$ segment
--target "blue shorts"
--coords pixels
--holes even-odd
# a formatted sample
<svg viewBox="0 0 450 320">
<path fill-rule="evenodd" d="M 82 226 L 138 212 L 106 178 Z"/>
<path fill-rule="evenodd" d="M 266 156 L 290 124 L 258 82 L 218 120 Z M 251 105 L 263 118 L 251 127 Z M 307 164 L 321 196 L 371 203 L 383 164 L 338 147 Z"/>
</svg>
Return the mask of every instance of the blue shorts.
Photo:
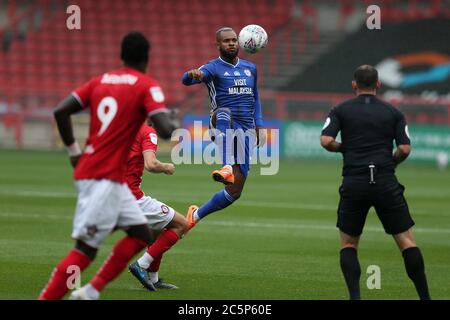
<svg viewBox="0 0 450 320">
<path fill-rule="evenodd" d="M 233 155 L 235 164 L 239 164 L 242 174 L 247 177 L 250 166 L 251 156 L 254 149 L 256 145 L 256 135 L 249 131 L 255 128 L 253 123 L 247 124 L 233 120 L 234 139 L 233 148 Z M 214 141 L 216 137 L 211 136 L 212 140 Z M 211 121 L 210 122 L 210 128 L 213 128 Z"/>
</svg>

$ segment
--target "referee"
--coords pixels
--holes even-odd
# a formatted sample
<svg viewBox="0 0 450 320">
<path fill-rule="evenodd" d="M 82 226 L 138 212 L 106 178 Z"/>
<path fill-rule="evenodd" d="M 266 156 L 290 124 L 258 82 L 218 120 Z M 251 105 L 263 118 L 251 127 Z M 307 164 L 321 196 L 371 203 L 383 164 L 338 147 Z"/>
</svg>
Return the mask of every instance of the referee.
<svg viewBox="0 0 450 320">
<path fill-rule="evenodd" d="M 350 299 L 360 299 L 360 288 L 359 283 L 361 270 L 357 255 L 359 240 L 369 210 L 373 205 L 386 233 L 392 235 L 402 254 L 407 274 L 414 284 L 420 299 L 430 299 L 422 254 L 415 242 L 411 228 L 414 224 L 409 212 L 408 206 L 403 194 L 405 188 L 398 181 L 395 175 L 395 167 L 407 158 L 411 150 L 408 129 L 404 115 L 394 107 L 376 97 L 376 91 L 380 86 L 377 69 L 368 65 L 362 65 L 355 70 L 352 86 L 358 97 L 346 101 L 335 107 L 330 111 L 322 131 L 321 140 L 322 147 L 331 152 L 341 152 L 343 156 L 343 181 L 339 189 L 340 200 L 337 212 L 337 226 L 340 231 L 341 244 L 340 265 L 349 291 Z M 341 144 L 335 140 L 339 130 L 341 134 Z M 393 154 L 393 143 L 394 139 L 397 147 Z"/>
</svg>

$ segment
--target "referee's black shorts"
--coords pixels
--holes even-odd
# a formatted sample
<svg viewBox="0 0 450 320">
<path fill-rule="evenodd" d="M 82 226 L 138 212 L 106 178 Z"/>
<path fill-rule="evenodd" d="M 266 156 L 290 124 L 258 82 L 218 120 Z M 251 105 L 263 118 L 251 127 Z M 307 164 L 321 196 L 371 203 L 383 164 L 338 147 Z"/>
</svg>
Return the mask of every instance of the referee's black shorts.
<svg viewBox="0 0 450 320">
<path fill-rule="evenodd" d="M 338 212 L 337 227 L 343 232 L 352 236 L 358 236 L 362 234 L 365 222 L 369 210 L 373 205 L 387 235 L 388 234 L 395 235 L 406 231 L 415 224 L 409 212 L 408 206 L 403 194 L 405 189 L 403 185 L 401 185 L 393 174 L 377 175 L 375 185 L 370 185 L 368 179 L 368 175 L 354 176 L 345 176 L 339 189 L 340 197 Z"/>
</svg>

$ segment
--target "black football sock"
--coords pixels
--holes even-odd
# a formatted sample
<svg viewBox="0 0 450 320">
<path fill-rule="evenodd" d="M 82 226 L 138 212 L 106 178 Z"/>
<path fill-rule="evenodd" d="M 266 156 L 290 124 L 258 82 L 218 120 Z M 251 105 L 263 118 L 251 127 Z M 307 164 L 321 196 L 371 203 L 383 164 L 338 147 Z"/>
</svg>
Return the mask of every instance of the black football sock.
<svg viewBox="0 0 450 320">
<path fill-rule="evenodd" d="M 357 256 L 357 249 L 348 247 L 340 250 L 340 264 L 342 272 L 344 276 L 351 300 L 360 300 L 360 283 L 361 270 L 359 262 Z"/>
<path fill-rule="evenodd" d="M 429 294 L 426 276 L 425 273 L 424 260 L 420 250 L 418 247 L 412 247 L 405 249 L 402 253 L 406 270 L 409 277 L 413 282 L 416 288 L 418 294 L 421 300 L 429 300 L 431 299 Z"/>
</svg>

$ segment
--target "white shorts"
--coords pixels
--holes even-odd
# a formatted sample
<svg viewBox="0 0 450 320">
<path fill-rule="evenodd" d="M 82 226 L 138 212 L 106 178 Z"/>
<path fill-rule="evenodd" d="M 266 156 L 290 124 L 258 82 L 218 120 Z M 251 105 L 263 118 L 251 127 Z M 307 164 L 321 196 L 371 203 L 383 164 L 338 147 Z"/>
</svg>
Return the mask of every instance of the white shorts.
<svg viewBox="0 0 450 320">
<path fill-rule="evenodd" d="M 121 184 L 110 180 L 87 180 L 79 180 L 74 183 L 78 191 L 78 197 L 73 227 L 72 237 L 77 240 L 80 240 L 93 247 L 98 248 L 104 239 L 112 232 L 115 227 L 124 228 L 136 225 L 146 224 L 147 221 L 129 188 L 125 183 Z"/>
<path fill-rule="evenodd" d="M 142 210 L 147 220 L 150 229 L 157 230 L 162 230 L 173 220 L 175 213 L 174 209 L 159 201 L 148 196 L 144 196 L 140 199 L 136 201 Z"/>
</svg>

